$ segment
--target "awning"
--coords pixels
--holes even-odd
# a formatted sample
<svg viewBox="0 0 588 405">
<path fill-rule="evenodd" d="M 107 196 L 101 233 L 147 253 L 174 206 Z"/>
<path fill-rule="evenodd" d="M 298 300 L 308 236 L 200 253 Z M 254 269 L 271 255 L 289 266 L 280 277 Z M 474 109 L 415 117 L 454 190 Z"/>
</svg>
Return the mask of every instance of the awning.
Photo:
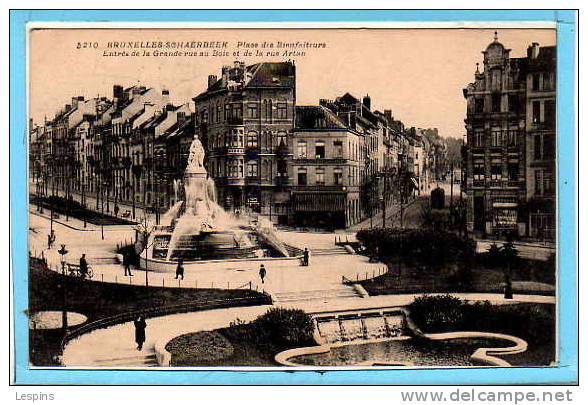
<svg viewBox="0 0 588 405">
<path fill-rule="evenodd" d="M 415 188 L 417 189 L 419 188 L 417 179 L 413 177 L 411 177 L 411 180 Z"/>
<path fill-rule="evenodd" d="M 507 202 L 494 202 L 493 205 L 494 208 L 515 208 L 515 210 L 518 206 L 518 204 L 517 203 Z"/>
<path fill-rule="evenodd" d="M 339 211 L 344 211 L 346 198 L 344 194 L 340 193 L 293 193 L 293 210 L 299 212 L 316 212 Z"/>
</svg>

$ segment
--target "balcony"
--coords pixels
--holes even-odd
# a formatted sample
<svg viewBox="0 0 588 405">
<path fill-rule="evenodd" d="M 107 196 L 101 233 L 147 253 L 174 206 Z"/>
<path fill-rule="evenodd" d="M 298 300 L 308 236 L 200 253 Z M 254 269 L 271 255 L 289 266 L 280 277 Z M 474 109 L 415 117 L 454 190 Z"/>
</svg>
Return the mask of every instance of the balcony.
<svg viewBox="0 0 588 405">
<path fill-rule="evenodd" d="M 294 161 L 298 164 L 339 164 L 339 165 L 347 163 L 347 159 L 341 157 L 331 158 L 322 158 L 302 157 L 294 157 Z"/>
<path fill-rule="evenodd" d="M 341 185 L 295 185 L 296 191 L 313 192 L 340 192 L 342 193 L 347 192 L 347 186 Z"/>
<path fill-rule="evenodd" d="M 245 148 L 243 147 L 236 147 L 228 146 L 230 147 L 225 147 L 224 150 L 223 150 L 226 155 L 244 155 L 245 153 Z"/>
</svg>

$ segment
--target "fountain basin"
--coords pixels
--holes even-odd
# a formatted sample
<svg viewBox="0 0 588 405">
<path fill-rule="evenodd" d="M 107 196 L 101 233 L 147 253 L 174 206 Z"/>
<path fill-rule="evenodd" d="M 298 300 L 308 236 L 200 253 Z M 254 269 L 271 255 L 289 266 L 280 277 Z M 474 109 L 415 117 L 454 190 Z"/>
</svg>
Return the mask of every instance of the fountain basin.
<svg viewBox="0 0 588 405">
<path fill-rule="evenodd" d="M 422 334 L 414 328 L 406 310 L 402 308 L 384 308 L 384 309 L 356 312 L 350 311 L 315 315 L 313 319 L 315 323 L 315 340 L 319 346 L 291 349 L 278 353 L 275 357 L 276 362 L 282 365 L 298 367 L 355 367 L 374 366 L 429 367 L 463 367 L 488 366 L 511 367 L 510 363 L 498 356 L 510 355 L 525 352 L 528 344 L 520 338 L 503 334 L 473 331 L 430 334 Z"/>
</svg>

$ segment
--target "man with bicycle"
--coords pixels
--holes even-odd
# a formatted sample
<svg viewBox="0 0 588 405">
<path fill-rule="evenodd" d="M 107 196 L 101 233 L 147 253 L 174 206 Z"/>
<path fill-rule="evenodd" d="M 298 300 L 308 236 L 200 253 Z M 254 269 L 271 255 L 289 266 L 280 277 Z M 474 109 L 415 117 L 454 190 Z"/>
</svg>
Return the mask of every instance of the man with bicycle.
<svg viewBox="0 0 588 405">
<path fill-rule="evenodd" d="M 79 260 L 79 267 L 80 275 L 82 278 L 86 278 L 88 274 L 88 264 L 84 254 L 83 253 Z"/>
</svg>

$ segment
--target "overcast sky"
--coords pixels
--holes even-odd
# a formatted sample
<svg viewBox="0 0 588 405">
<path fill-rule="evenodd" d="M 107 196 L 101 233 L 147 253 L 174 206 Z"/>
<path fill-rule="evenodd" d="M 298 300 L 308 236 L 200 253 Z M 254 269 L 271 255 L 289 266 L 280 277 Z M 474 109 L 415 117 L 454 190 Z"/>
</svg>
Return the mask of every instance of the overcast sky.
<svg viewBox="0 0 588 405">
<path fill-rule="evenodd" d="M 90 97 L 98 95 L 112 97 L 112 84 L 128 86 L 139 83 L 148 87 L 168 88 L 173 102 L 184 103 L 205 89 L 208 74 L 219 75 L 221 67 L 237 59 L 248 63 L 294 59 L 297 67 L 297 105 L 317 104 L 320 98 L 334 98 L 347 92 L 359 97 L 370 94 L 373 109 L 391 109 L 395 117 L 409 126 L 439 128 L 441 136 L 461 136 L 464 132 L 465 101 L 461 91 L 473 78 L 476 62 L 482 62 L 482 52 L 494 37 L 494 29 L 375 29 L 221 30 L 72 30 L 34 30 L 30 36 L 30 113 L 35 122 L 41 123 L 44 116 L 50 118 L 75 95 Z M 228 56 L 190 57 L 116 57 L 103 55 L 111 41 L 229 41 Z M 306 55 L 294 57 L 274 56 L 233 56 L 238 41 L 260 44 L 265 41 L 326 43 L 326 49 L 305 49 Z M 533 42 L 548 45 L 555 45 L 555 30 L 521 29 L 498 29 L 499 42 L 511 50 L 511 57 L 525 56 L 527 45 Z M 97 43 L 97 48 L 78 49 L 78 42 Z"/>
</svg>

